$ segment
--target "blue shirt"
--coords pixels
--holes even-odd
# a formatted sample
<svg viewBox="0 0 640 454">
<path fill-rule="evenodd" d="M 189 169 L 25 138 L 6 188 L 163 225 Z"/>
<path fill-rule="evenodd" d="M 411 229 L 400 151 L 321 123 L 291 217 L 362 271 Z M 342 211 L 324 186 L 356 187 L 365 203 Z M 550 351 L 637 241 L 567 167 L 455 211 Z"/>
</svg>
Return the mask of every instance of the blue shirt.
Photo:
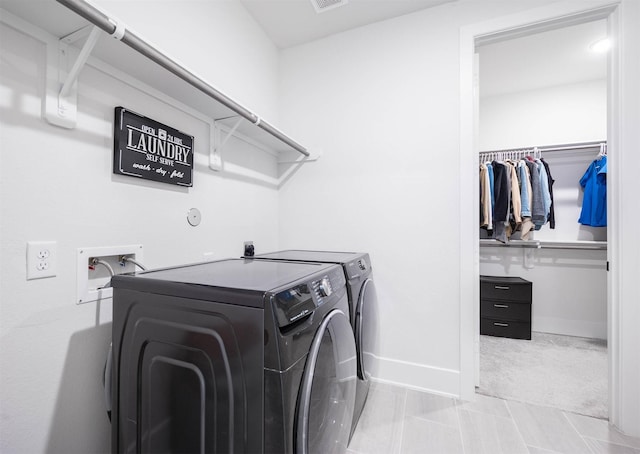
<svg viewBox="0 0 640 454">
<path fill-rule="evenodd" d="M 604 156 L 599 159 L 593 161 L 581 179 L 580 184 L 584 190 L 584 195 L 581 213 L 578 221 L 580 224 L 598 227 L 607 226 L 606 186 L 607 158 L 608 157 Z"/>
</svg>

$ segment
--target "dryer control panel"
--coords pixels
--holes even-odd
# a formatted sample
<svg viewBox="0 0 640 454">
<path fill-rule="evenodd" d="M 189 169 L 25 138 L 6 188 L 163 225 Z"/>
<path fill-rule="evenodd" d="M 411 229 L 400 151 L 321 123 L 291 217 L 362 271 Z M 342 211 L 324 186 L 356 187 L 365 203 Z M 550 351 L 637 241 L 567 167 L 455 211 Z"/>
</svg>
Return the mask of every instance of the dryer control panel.
<svg viewBox="0 0 640 454">
<path fill-rule="evenodd" d="M 299 321 L 310 315 L 318 307 L 333 299 L 342 297 L 346 291 L 345 284 L 345 278 L 341 268 L 336 266 L 335 269 L 306 283 L 298 285 L 277 293 L 274 297 L 274 311 L 278 324 L 281 328 Z"/>
<path fill-rule="evenodd" d="M 360 277 L 371 273 L 371 267 L 368 254 L 362 254 L 362 256 L 346 264 L 346 269 L 349 279 L 355 279 Z"/>
</svg>

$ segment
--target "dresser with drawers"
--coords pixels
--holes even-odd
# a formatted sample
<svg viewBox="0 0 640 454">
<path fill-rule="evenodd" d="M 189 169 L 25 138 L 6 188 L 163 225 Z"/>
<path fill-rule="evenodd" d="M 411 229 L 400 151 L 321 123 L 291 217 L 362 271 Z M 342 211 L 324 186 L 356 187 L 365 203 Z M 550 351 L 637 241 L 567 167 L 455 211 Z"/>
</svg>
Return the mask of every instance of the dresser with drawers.
<svg viewBox="0 0 640 454">
<path fill-rule="evenodd" d="M 480 334 L 519 339 L 531 340 L 532 283 L 519 277 L 480 276 Z"/>
</svg>

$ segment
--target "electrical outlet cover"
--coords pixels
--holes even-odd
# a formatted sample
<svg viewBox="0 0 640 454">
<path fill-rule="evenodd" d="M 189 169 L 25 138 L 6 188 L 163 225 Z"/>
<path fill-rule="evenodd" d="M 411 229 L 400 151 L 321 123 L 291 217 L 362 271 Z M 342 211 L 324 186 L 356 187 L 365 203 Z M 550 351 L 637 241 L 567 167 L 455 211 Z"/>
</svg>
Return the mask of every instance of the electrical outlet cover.
<svg viewBox="0 0 640 454">
<path fill-rule="evenodd" d="M 26 269 L 26 279 L 30 280 L 56 276 L 57 270 L 57 242 L 53 241 L 29 241 L 27 244 Z"/>
</svg>

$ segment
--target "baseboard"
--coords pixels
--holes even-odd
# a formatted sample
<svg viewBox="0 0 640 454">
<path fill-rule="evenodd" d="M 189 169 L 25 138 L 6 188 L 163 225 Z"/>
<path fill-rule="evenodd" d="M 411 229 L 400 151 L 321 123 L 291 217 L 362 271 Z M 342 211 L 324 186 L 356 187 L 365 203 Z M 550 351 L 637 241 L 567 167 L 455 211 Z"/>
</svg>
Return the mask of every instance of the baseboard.
<svg viewBox="0 0 640 454">
<path fill-rule="evenodd" d="M 606 320 L 599 322 L 594 322 L 575 320 L 571 320 L 548 317 L 532 317 L 532 331 L 581 337 L 601 339 L 607 339 L 607 324 Z"/>
<path fill-rule="evenodd" d="M 380 382 L 451 397 L 460 397 L 460 371 L 442 368 L 388 358 L 376 357 L 372 380 Z"/>
</svg>

